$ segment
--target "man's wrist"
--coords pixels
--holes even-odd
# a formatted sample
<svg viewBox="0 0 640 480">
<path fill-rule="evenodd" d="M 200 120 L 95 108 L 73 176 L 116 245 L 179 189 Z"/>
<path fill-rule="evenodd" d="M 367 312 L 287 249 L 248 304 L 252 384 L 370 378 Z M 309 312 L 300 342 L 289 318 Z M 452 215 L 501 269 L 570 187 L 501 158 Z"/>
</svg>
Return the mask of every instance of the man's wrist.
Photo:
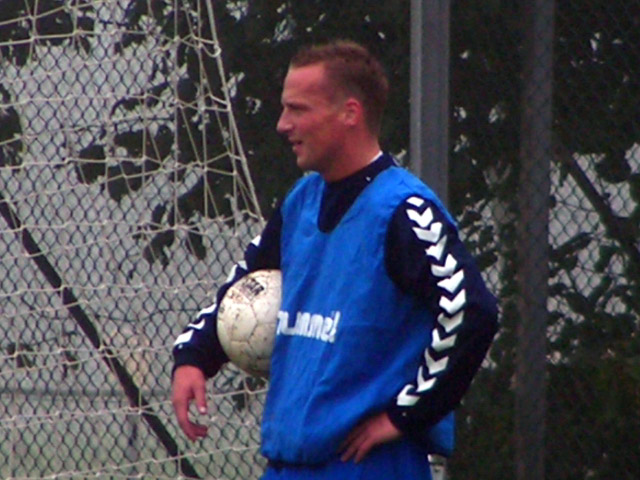
<svg viewBox="0 0 640 480">
<path fill-rule="evenodd" d="M 192 366 L 201 370 L 204 374 L 206 378 L 210 378 L 216 375 L 220 368 L 225 362 L 221 361 L 205 363 L 202 360 L 202 353 L 196 350 L 188 349 L 184 348 L 178 352 L 174 352 L 174 362 L 171 374 L 172 379 L 177 368 L 184 366 Z"/>
</svg>

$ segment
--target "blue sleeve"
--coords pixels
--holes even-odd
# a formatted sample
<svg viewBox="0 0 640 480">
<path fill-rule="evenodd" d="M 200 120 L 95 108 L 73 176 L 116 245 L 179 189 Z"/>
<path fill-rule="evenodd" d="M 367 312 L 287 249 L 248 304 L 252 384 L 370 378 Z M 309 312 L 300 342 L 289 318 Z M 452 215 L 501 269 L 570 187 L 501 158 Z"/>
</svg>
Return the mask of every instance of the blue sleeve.
<svg viewBox="0 0 640 480">
<path fill-rule="evenodd" d="M 221 346 L 218 339 L 216 326 L 218 305 L 229 288 L 236 282 L 250 272 L 263 269 L 280 269 L 280 239 L 282 219 L 279 207 L 268 222 L 261 235 L 252 240 L 245 250 L 244 260 L 234 265 L 226 281 L 218 290 L 215 302 L 210 306 L 201 310 L 197 315 L 194 321 L 188 324 L 181 334 L 177 338 L 173 346 L 174 369 L 182 365 L 192 365 L 201 369 L 208 378 L 213 377 L 228 359 Z"/>
<path fill-rule="evenodd" d="M 497 329 L 498 309 L 496 299 L 487 289 L 474 260 L 460 239 L 456 227 L 439 205 L 414 195 L 398 207 L 389 226 L 385 255 L 386 267 L 390 276 L 402 290 L 426 303 L 436 320 L 430 339 L 425 339 L 425 350 L 413 380 L 399 392 L 387 412 L 393 424 L 406 434 L 420 438 L 426 430 L 435 425 L 458 405 L 485 357 Z"/>
</svg>

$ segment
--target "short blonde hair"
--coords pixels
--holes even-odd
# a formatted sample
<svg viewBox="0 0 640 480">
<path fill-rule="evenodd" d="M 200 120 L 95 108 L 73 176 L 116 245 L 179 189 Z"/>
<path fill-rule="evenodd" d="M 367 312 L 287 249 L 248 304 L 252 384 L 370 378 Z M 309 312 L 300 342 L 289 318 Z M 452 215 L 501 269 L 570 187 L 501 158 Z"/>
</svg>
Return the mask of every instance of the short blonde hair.
<svg viewBox="0 0 640 480">
<path fill-rule="evenodd" d="M 380 129 L 384 109 L 387 101 L 389 86 L 387 77 L 381 64 L 366 48 L 359 44 L 348 40 L 337 40 L 327 43 L 302 47 L 293 57 L 290 63 L 290 68 L 302 67 L 320 63 L 325 66 L 329 80 L 348 95 L 354 96 L 362 103 L 365 113 L 365 120 L 369 130 L 377 135 Z"/>
</svg>

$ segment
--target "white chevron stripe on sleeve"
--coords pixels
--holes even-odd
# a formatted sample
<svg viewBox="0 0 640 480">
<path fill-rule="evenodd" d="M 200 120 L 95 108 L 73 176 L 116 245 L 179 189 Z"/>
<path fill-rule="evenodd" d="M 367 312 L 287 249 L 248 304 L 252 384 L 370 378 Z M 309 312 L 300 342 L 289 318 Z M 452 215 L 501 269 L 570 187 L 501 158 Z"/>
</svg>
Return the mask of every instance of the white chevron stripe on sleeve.
<svg viewBox="0 0 640 480">
<path fill-rule="evenodd" d="M 410 385 L 406 385 L 397 398 L 397 405 L 400 406 L 409 407 L 415 405 L 419 399 L 419 396 L 413 395 L 409 393 L 413 388 L 413 386 L 409 384 Z"/>
<path fill-rule="evenodd" d="M 227 283 L 231 281 L 235 276 L 238 265 L 236 264 L 234 264 L 230 270 L 225 281 L 225 283 Z"/>
<path fill-rule="evenodd" d="M 457 267 L 457 262 L 455 258 L 450 254 L 448 254 L 445 262 L 444 266 L 432 265 L 431 270 L 433 275 L 439 277 L 448 277 L 452 275 L 455 271 Z"/>
<path fill-rule="evenodd" d="M 213 312 L 217 306 L 216 302 L 215 304 L 214 302 L 211 306 L 203 308 L 198 312 L 197 317 L 199 317 L 203 315 L 209 314 Z"/>
<path fill-rule="evenodd" d="M 443 357 L 442 359 L 438 360 L 433 359 L 430 355 L 428 349 L 425 352 L 425 358 L 427 365 L 428 371 L 431 376 L 435 375 L 446 369 L 450 357 Z"/>
<path fill-rule="evenodd" d="M 429 242 L 430 243 L 436 243 L 440 239 L 443 223 L 437 222 L 432 224 L 430 228 L 428 229 L 414 227 L 413 230 L 416 235 L 420 240 Z"/>
<path fill-rule="evenodd" d="M 407 199 L 406 202 L 416 207 L 420 207 L 424 204 L 425 200 L 419 197 L 415 196 L 414 196 Z"/>
<path fill-rule="evenodd" d="M 444 310 L 450 315 L 454 314 L 463 308 L 466 302 L 466 291 L 463 289 L 451 300 L 445 297 L 441 297 L 439 303 L 440 307 Z"/>
<path fill-rule="evenodd" d="M 444 328 L 447 333 L 449 333 L 460 325 L 462 324 L 464 316 L 464 311 L 462 310 L 450 317 L 442 313 L 438 316 L 438 323 Z"/>
<path fill-rule="evenodd" d="M 456 272 L 455 274 L 448 278 L 441 280 L 437 285 L 452 294 L 458 289 L 464 278 L 464 271 L 461 269 Z"/>
<path fill-rule="evenodd" d="M 425 251 L 426 254 L 434 258 L 440 262 L 442 259 L 442 255 L 444 251 L 447 241 L 447 236 L 442 236 L 438 243 L 429 247 Z"/>
<path fill-rule="evenodd" d="M 254 237 L 250 243 L 256 246 L 260 246 L 259 245 L 261 241 L 261 235 L 256 235 L 258 236 Z"/>
<path fill-rule="evenodd" d="M 462 325 L 464 318 L 464 308 L 467 302 L 464 285 L 465 275 L 464 269 L 457 270 L 459 263 L 455 257 L 446 250 L 448 239 L 443 233 L 444 227 L 442 223 L 435 220 L 432 208 L 428 207 L 421 213 L 417 210 L 407 208 L 406 213 L 409 219 L 416 225 L 413 230 L 419 240 L 430 243 L 424 251 L 425 255 L 435 260 L 430 267 L 432 276 L 437 277 L 437 284 L 441 294 L 438 304 L 441 311 L 437 318 L 437 322 L 444 330 L 434 327 L 431 336 L 431 343 L 424 353 L 424 362 L 418 369 L 415 384 L 407 384 L 397 397 L 396 401 L 399 406 L 411 407 L 419 401 L 421 394 L 434 388 L 437 383 L 438 375 L 447 369 L 449 362 L 449 357 L 446 352 L 455 347 L 457 340 L 457 334 L 453 332 Z M 415 207 L 421 207 L 426 201 L 418 196 L 407 199 L 407 203 Z M 444 353 L 442 358 L 436 358 Z"/>
<path fill-rule="evenodd" d="M 436 382 L 436 378 L 431 378 L 430 380 L 426 382 L 417 390 L 419 393 L 423 393 L 429 390 L 434 386 Z"/>
<path fill-rule="evenodd" d="M 416 210 L 410 209 L 406 210 L 407 215 L 409 219 L 417 224 L 420 228 L 426 228 L 433 220 L 433 214 L 431 208 L 427 208 L 422 214 L 418 213 Z"/>
<path fill-rule="evenodd" d="M 432 377 L 427 380 L 423 376 L 423 367 L 420 367 L 418 372 L 417 381 L 417 387 L 416 391 L 419 393 L 422 393 L 431 389 L 435 384 L 436 378 Z"/>
<path fill-rule="evenodd" d="M 432 334 L 432 338 L 433 338 L 431 347 L 438 352 L 451 348 L 455 345 L 457 335 L 446 336 L 441 338 L 438 331 L 435 327 Z"/>
<path fill-rule="evenodd" d="M 201 320 L 195 323 L 192 323 L 188 324 L 187 328 L 190 328 L 194 330 L 200 330 L 204 327 L 205 323 L 205 319 L 203 317 Z"/>
<path fill-rule="evenodd" d="M 176 339 L 174 343 L 174 347 L 180 344 L 185 343 L 191 340 L 193 334 L 193 330 L 189 330 L 189 331 L 183 333 L 179 335 Z"/>
</svg>

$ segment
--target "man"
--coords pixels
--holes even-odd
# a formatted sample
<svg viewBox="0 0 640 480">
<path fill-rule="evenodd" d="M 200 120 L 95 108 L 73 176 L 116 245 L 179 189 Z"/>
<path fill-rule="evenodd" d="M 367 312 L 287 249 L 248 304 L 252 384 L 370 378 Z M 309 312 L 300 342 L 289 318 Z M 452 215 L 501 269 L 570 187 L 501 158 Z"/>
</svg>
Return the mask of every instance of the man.
<svg viewBox="0 0 640 480">
<path fill-rule="evenodd" d="M 332 327 L 331 334 L 315 338 L 295 335 L 296 328 L 278 329 L 271 364 L 271 378 L 262 424 L 262 454 L 270 461 L 264 479 L 401 479 L 429 479 L 428 453 L 450 454 L 453 438 L 451 411 L 457 406 L 485 356 L 497 328 L 496 300 L 487 290 L 473 261 L 458 237 L 454 221 L 431 190 L 380 150 L 378 135 L 389 84 L 379 63 L 364 47 L 351 42 L 339 41 L 303 49 L 292 59 L 282 93 L 282 113 L 276 128 L 290 142 L 300 169 L 313 172 L 298 181 L 268 223 L 262 235 L 246 248 L 245 263 L 236 267 L 233 277 L 218 293 L 218 302 L 232 283 L 251 270 L 280 268 L 283 275 L 283 299 L 280 316 L 290 328 L 305 315 L 322 315 Z M 215 307 L 204 310 L 176 341 L 173 402 L 179 424 L 192 441 L 206 435 L 206 427 L 190 421 L 187 405 L 194 400 L 201 413 L 206 412 L 205 383 L 226 360 L 216 340 Z"/>
</svg>

